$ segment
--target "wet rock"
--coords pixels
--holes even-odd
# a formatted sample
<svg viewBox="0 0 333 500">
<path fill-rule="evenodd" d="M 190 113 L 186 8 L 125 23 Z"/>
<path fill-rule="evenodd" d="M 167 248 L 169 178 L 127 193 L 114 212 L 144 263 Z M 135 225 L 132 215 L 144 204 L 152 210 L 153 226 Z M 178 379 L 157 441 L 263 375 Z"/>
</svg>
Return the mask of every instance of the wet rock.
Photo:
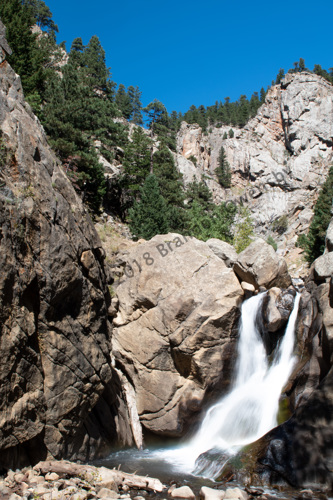
<svg viewBox="0 0 333 500">
<path fill-rule="evenodd" d="M 265 437 L 258 441 L 258 447 L 263 446 L 258 456 L 258 462 L 256 468 L 256 472 L 267 481 L 274 483 L 279 482 L 283 484 L 286 481 L 295 488 L 305 487 L 319 489 L 325 488 L 330 489 L 332 484 L 331 466 L 333 459 L 333 367 L 329 373 L 303 404 L 298 407 L 292 417 L 286 422 L 268 433 Z"/>
<path fill-rule="evenodd" d="M 294 290 L 282 290 L 273 286 L 265 295 L 263 302 L 262 310 L 265 329 L 270 333 L 275 333 L 282 329 L 284 329 L 287 323 L 294 304 L 294 300 L 296 293 Z"/>
</svg>

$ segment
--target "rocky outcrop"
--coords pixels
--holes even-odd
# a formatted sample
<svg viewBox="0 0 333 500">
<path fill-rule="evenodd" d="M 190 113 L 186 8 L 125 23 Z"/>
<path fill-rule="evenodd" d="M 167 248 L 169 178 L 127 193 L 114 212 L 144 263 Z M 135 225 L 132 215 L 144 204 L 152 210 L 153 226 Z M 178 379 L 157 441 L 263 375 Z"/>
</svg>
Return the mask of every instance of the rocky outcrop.
<svg viewBox="0 0 333 500">
<path fill-rule="evenodd" d="M 207 244 L 193 238 L 187 238 L 174 234 L 156 236 L 148 242 L 140 242 L 118 257 L 116 268 L 123 267 L 123 275 L 117 288 L 118 312 L 114 320 L 113 346 L 116 363 L 126 373 L 129 380 L 134 385 L 139 416 L 144 427 L 157 434 L 172 436 L 182 435 L 189 427 L 209 397 L 222 393 L 228 386 L 234 360 L 240 304 L 243 295 L 243 291 L 232 269 L 227 267 L 222 259 L 216 256 Z"/>
<path fill-rule="evenodd" d="M 257 289 L 260 287 L 270 288 L 276 286 L 282 288 L 286 288 L 292 283 L 284 259 L 279 258 L 272 246 L 268 244 L 262 239 L 256 239 L 244 250 L 240 253 L 233 267 L 235 272 L 241 281 L 247 282 L 251 284 Z"/>
<path fill-rule="evenodd" d="M 210 248 L 217 256 L 223 260 L 228 267 L 232 267 L 237 260 L 238 256 L 236 251 L 234 247 L 228 243 L 224 241 L 220 240 L 216 238 L 211 238 L 206 242 Z"/>
<path fill-rule="evenodd" d="M 205 136 L 196 125 L 183 123 L 178 136 L 178 155 L 186 157 L 188 162 L 190 154 L 195 156 L 197 165 L 193 164 L 198 176 L 204 175 L 204 180 L 213 192 L 216 201 L 231 200 L 236 204 L 245 203 L 251 210 L 257 233 L 266 235 L 272 232 L 279 245 L 279 250 L 285 254 L 294 249 L 297 235 L 307 231 L 313 214 L 312 210 L 320 188 L 326 177 L 333 158 L 333 86 L 320 76 L 306 72 L 287 74 L 280 85 L 275 85 L 268 91 L 265 102 L 256 115 L 242 130 L 234 129 L 234 138 L 223 139 L 223 135 L 231 127 L 211 128 Z M 219 186 L 214 172 L 218 165 L 218 153 L 223 144 L 232 172 L 232 189 L 224 190 Z M 274 231 L 273 222 L 283 215 L 288 215 L 288 226 L 282 235 Z"/>
<path fill-rule="evenodd" d="M 104 263 L 105 253 L 88 214 L 48 145 L 43 129 L 24 100 L 20 80 L 5 60 L 0 66 L 0 125 L 1 129 L 0 214 L 0 334 L 1 354 L 0 387 L 0 467 L 17 466 L 50 456 L 59 457 L 92 458 L 97 452 L 118 441 L 132 442 L 126 408 L 122 399 L 120 385 L 111 368 L 111 331 L 107 315 L 110 299 L 108 287 L 108 274 Z"/>
<path fill-rule="evenodd" d="M 312 272 L 301 295 L 297 326 L 297 362 L 285 390 L 284 407 L 287 400 L 290 413 L 290 419 L 271 431 L 253 445 L 240 457 L 246 471 L 245 475 L 249 473 L 255 482 L 290 484 L 295 487 L 325 488 L 331 492 L 333 484 L 332 468 L 333 456 L 333 399 L 332 395 L 333 381 L 332 357 L 333 351 L 332 276 L 327 270 L 330 266 L 330 253 L 326 253 L 315 261 L 312 267 Z M 281 323 L 283 311 L 279 303 L 286 309 L 287 303 L 281 304 L 279 290 L 271 289 L 264 313 L 264 324 L 268 330 L 273 332 Z"/>
<path fill-rule="evenodd" d="M 267 443 L 264 454 L 259 455 L 257 473 L 266 481 L 273 483 L 284 481 L 296 487 L 313 487 L 322 488 L 324 484 L 330 492 L 333 486 L 332 466 L 333 456 L 333 371 L 332 368 L 320 385 L 311 395 L 304 405 L 300 406 L 292 417 L 284 424 L 274 429 L 262 439 L 263 443 Z"/>
</svg>

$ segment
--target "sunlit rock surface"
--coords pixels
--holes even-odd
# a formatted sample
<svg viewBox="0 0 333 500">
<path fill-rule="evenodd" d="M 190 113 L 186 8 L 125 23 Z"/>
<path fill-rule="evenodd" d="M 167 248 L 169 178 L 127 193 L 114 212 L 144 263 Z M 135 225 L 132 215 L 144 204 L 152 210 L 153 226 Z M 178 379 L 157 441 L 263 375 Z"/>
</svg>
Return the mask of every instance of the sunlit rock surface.
<svg viewBox="0 0 333 500">
<path fill-rule="evenodd" d="M 204 242 L 174 234 L 156 236 L 150 241 L 140 243 L 119 256 L 118 265 L 124 265 L 124 275 L 117 289 L 119 309 L 114 321 L 113 349 L 117 364 L 123 369 L 134 385 L 140 419 L 144 426 L 155 433 L 174 436 L 183 434 L 188 428 L 192 418 L 201 408 L 205 397 L 212 393 L 220 393 L 228 386 L 234 360 L 239 314 L 239 306 L 244 293 L 235 274 Z"/>
<path fill-rule="evenodd" d="M 243 203 L 250 209 L 257 232 L 265 237 L 272 232 L 279 245 L 279 250 L 285 254 L 295 250 L 297 235 L 307 231 L 313 214 L 313 207 L 322 184 L 325 180 L 333 158 L 333 86 L 320 76 L 306 72 L 287 74 L 280 84 L 272 87 L 267 93 L 265 102 L 258 111 L 257 115 L 242 129 L 233 128 L 234 138 L 222 139 L 231 127 L 223 125 L 219 128 L 209 127 L 205 135 L 198 125 L 183 123 L 178 134 L 177 143 L 177 159 L 180 171 L 184 172 L 185 178 L 202 177 L 212 191 L 216 201 L 232 201 L 237 204 Z M 215 173 L 218 163 L 219 150 L 223 146 L 232 171 L 232 189 L 224 189 L 219 186 Z M 282 236 L 273 232 L 272 223 L 284 214 L 288 217 L 288 226 Z M 290 259 L 298 260 L 297 254 Z M 182 158 L 186 161 L 186 170 Z M 196 160 L 191 162 L 192 155 Z"/>
</svg>

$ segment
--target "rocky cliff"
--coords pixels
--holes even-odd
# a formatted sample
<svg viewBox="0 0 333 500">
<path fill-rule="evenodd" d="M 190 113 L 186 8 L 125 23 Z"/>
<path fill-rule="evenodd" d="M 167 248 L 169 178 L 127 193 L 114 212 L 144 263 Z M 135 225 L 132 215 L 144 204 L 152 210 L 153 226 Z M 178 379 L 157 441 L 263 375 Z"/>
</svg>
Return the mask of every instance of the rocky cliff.
<svg viewBox="0 0 333 500">
<path fill-rule="evenodd" d="M 234 128 L 234 138 L 223 139 L 223 136 L 231 127 L 211 128 L 205 135 L 198 125 L 189 125 L 183 122 L 178 137 L 177 161 L 179 170 L 183 172 L 186 183 L 194 177 L 200 180 L 202 176 L 213 192 L 217 201 L 231 200 L 238 204 L 242 202 L 249 207 L 253 215 L 257 233 L 265 236 L 273 231 L 272 223 L 283 215 L 287 215 L 289 220 L 288 227 L 283 236 L 273 234 L 279 244 L 279 250 L 285 255 L 294 248 L 297 235 L 307 231 L 313 214 L 312 210 L 320 188 L 326 177 L 333 158 L 333 86 L 321 77 L 307 72 L 287 74 L 281 84 L 274 86 L 268 91 L 265 102 L 256 115 L 242 130 Z M 218 185 L 214 172 L 218 165 L 218 156 L 221 146 L 224 147 L 232 172 L 232 188 L 225 190 Z M 196 160 L 196 166 L 191 160 L 192 155 Z"/>
<path fill-rule="evenodd" d="M 3 38 L 4 29 L 1 23 L 2 61 L 0 67 L 0 338 L 1 359 L 0 380 L 0 467 L 15 466 L 33 462 L 47 456 L 62 457 L 90 458 L 110 443 L 131 441 L 127 411 L 123 402 L 119 382 L 111 367 L 111 329 L 107 313 L 110 300 L 107 270 L 104 263 L 105 254 L 88 214 L 48 145 L 42 127 L 24 100 L 20 80 L 3 57 L 9 49 Z"/>
</svg>

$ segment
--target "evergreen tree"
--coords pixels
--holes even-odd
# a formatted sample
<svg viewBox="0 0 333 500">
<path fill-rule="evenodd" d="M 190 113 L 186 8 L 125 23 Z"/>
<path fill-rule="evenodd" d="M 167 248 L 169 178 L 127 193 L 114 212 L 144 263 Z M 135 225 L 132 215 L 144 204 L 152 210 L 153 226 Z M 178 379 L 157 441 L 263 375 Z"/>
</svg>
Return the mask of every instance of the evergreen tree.
<svg viewBox="0 0 333 500">
<path fill-rule="evenodd" d="M 52 14 L 49 8 L 43 0 L 23 0 L 22 4 L 27 6 L 31 8 L 32 15 L 34 16 L 36 24 L 42 29 L 43 29 L 50 33 L 54 36 L 56 31 L 58 33 L 58 27 L 54 22 L 52 18 Z"/>
<path fill-rule="evenodd" d="M 130 121 L 133 123 L 137 125 L 143 125 L 142 110 L 141 96 L 142 94 L 138 87 L 129 86 L 127 91 L 129 99 L 131 106 L 131 110 Z"/>
<path fill-rule="evenodd" d="M 159 123 L 165 125 L 167 122 L 167 112 L 165 106 L 161 102 L 156 99 L 146 106 L 143 110 L 147 115 L 148 125 L 154 135 L 155 132 L 155 125 Z"/>
<path fill-rule="evenodd" d="M 266 92 L 263 87 L 262 87 L 260 91 L 260 101 L 262 105 L 265 101 L 266 96 Z"/>
<path fill-rule="evenodd" d="M 317 258 L 324 253 L 326 232 L 332 217 L 333 193 L 333 165 L 330 169 L 329 173 L 320 193 L 314 209 L 314 215 L 309 229 L 308 236 L 302 238 L 303 242 L 301 246 L 305 249 L 306 259 L 311 263 Z"/>
<path fill-rule="evenodd" d="M 142 188 L 140 188 L 140 200 L 134 203 L 134 207 L 129 210 L 129 226 L 132 233 L 134 235 L 138 238 L 150 239 L 157 234 L 164 234 L 168 233 L 169 229 L 166 213 L 166 203 L 164 199 L 161 195 L 157 178 L 153 175 L 150 174 L 146 179 Z"/>
<path fill-rule="evenodd" d="M 162 140 L 164 144 L 174 151 L 176 150 L 175 135 L 175 131 L 170 126 L 170 120 L 166 109 L 164 105 L 159 101 L 155 100 L 142 110 L 147 114 L 148 121 L 148 125 L 151 131 L 152 136 L 157 136 L 159 140 Z M 151 172 L 153 169 L 153 160 L 151 160 Z"/>
<path fill-rule="evenodd" d="M 40 50 L 37 41 L 37 35 L 32 33 L 31 29 L 35 22 L 32 10 L 29 6 L 22 4 L 21 0 L 7 0 L 0 2 L 0 16 L 7 29 L 6 33 L 6 37 L 12 50 L 12 55 L 8 56 L 7 60 L 16 72 L 20 75 L 24 92 L 26 97 L 30 94 L 36 94 L 41 95 L 44 89 L 46 77 L 45 67 L 50 55 L 46 54 Z"/>
<path fill-rule="evenodd" d="M 212 194 L 208 187 L 202 180 L 199 182 L 195 180 L 188 184 L 185 194 L 185 197 L 187 201 L 187 207 L 191 207 L 195 201 L 202 206 L 206 212 L 207 211 L 213 208 L 213 199 Z"/>
<path fill-rule="evenodd" d="M 213 205 L 210 210 L 205 210 L 204 206 L 196 200 L 194 200 L 191 206 L 187 211 L 187 222 L 186 233 L 199 239 L 205 241 L 211 238 L 217 238 L 231 243 L 233 238 L 232 233 L 232 226 L 234 222 L 235 214 L 237 210 L 235 205 L 222 203 L 221 205 Z"/>
<path fill-rule="evenodd" d="M 231 171 L 230 166 L 227 160 L 226 154 L 223 146 L 220 148 L 218 161 L 219 165 L 215 170 L 215 172 L 218 178 L 218 180 L 221 186 L 225 188 L 230 188 L 231 186 Z"/>
<path fill-rule="evenodd" d="M 78 37 L 73 40 L 71 48 L 69 55 L 69 62 L 75 67 L 84 67 L 85 63 L 84 58 L 84 50 L 85 48 L 83 44 L 82 39 L 81 37 Z"/>
<path fill-rule="evenodd" d="M 257 92 L 254 92 L 251 97 L 250 104 L 249 102 L 250 113 L 250 117 L 254 117 L 262 103 L 260 102 L 259 97 Z"/>
<path fill-rule="evenodd" d="M 99 139 L 104 146 L 101 150 L 102 154 L 111 160 L 109 149 L 116 144 L 120 146 L 124 144 L 125 138 L 123 125 L 114 122 L 112 118 L 116 116 L 115 104 L 96 91 L 97 78 L 90 79 L 86 66 L 76 66 L 83 54 L 82 63 L 86 54 L 82 50 L 82 44 L 77 40 L 75 45 L 76 49 L 70 52 L 73 56 L 68 64 L 62 67 L 62 78 L 57 73 L 48 81 L 44 95 L 45 101 L 42 111 L 41 119 L 46 131 L 49 135 L 51 144 L 64 164 L 67 172 L 74 181 L 74 186 L 81 190 L 84 199 L 94 212 L 98 211 L 105 191 L 105 182 L 103 168 L 99 161 L 93 141 Z"/>
<path fill-rule="evenodd" d="M 107 94 L 111 93 L 114 86 L 113 82 L 110 81 L 110 71 L 108 67 L 107 69 L 105 58 L 105 52 L 97 36 L 95 35 L 91 37 L 91 38 L 87 46 L 85 47 L 84 54 L 85 65 L 87 70 L 87 74 L 90 80 L 90 86 L 93 88 L 98 89 L 102 91 Z"/>
<path fill-rule="evenodd" d="M 302 58 L 300 58 L 299 61 L 299 71 L 302 72 L 300 71 L 305 71 L 306 69 L 305 64 L 305 60 Z"/>
<path fill-rule="evenodd" d="M 150 152 L 152 145 L 152 141 L 140 127 L 136 127 L 133 132 L 131 140 L 125 148 L 123 161 L 124 173 L 123 186 L 127 193 L 127 200 L 125 209 L 131 204 L 131 200 L 136 200 L 140 192 L 140 188 L 143 184 L 150 171 L 150 166 L 151 156 Z"/>
<path fill-rule="evenodd" d="M 181 231 L 184 226 L 184 195 L 182 185 L 182 176 L 176 168 L 172 154 L 166 146 L 166 145 L 162 143 L 158 151 L 153 154 L 154 171 L 159 183 L 161 193 L 167 204 L 167 217 L 170 229 L 176 231 Z"/>
<path fill-rule="evenodd" d="M 284 77 L 285 76 L 284 69 L 280 68 L 279 72 L 276 78 L 275 84 L 280 84 L 281 81 Z"/>
<path fill-rule="evenodd" d="M 129 119 L 132 113 L 132 107 L 128 93 L 127 93 L 124 85 L 120 84 L 117 91 L 115 99 L 118 108 L 121 112 L 123 116 L 125 119 Z"/>
</svg>

